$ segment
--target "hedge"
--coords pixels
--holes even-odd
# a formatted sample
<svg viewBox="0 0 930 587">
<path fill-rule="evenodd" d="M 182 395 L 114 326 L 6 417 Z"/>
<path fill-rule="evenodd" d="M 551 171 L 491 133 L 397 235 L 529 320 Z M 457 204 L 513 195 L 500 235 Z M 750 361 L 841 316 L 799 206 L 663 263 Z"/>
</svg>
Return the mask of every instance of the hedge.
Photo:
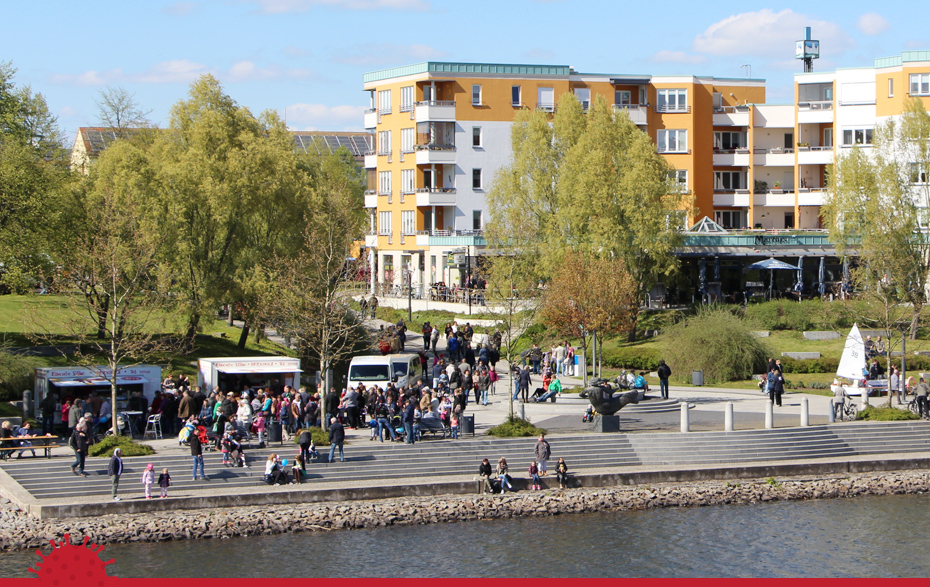
<svg viewBox="0 0 930 587">
<path fill-rule="evenodd" d="M 658 350 L 651 348 L 620 347 L 604 351 L 602 357 L 603 365 L 610 368 L 623 368 L 637 370 L 645 370 L 652 371 L 658 368 L 659 361 L 662 357 Z"/>
</svg>

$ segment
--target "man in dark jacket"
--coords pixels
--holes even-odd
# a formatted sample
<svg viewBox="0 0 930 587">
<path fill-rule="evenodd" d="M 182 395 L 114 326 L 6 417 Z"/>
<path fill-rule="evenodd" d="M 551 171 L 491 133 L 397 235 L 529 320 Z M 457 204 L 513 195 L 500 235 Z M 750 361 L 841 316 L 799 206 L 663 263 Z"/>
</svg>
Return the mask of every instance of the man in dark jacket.
<svg viewBox="0 0 930 587">
<path fill-rule="evenodd" d="M 335 451 L 338 445 L 340 458 L 340 462 L 345 462 L 343 449 L 343 445 L 345 440 L 345 431 L 343 425 L 335 417 L 331 417 L 329 425 L 329 440 L 331 445 L 328 462 L 330 463 L 334 462 Z"/>
<path fill-rule="evenodd" d="M 331 388 L 324 398 L 324 408 L 325 412 L 324 417 L 324 423 L 328 423 L 333 418 L 337 417 L 340 400 L 339 396 L 335 388 Z"/>
<path fill-rule="evenodd" d="M 198 467 L 199 469 L 201 478 L 205 479 L 207 478 L 204 471 L 204 461 L 202 451 L 202 444 L 196 431 L 190 435 L 189 440 L 193 464 L 193 480 L 198 480 Z"/>
<path fill-rule="evenodd" d="M 414 444 L 414 438 L 413 427 L 415 419 L 415 405 L 412 398 L 408 398 L 403 413 L 402 421 L 405 433 L 405 444 Z"/>
<path fill-rule="evenodd" d="M 121 450 L 118 446 L 114 451 L 108 466 L 108 474 L 111 478 L 112 482 L 112 496 L 114 501 L 121 501 L 117 494 L 120 477 L 123 471 L 123 463 L 121 457 Z"/>
<path fill-rule="evenodd" d="M 659 361 L 659 366 L 657 370 L 657 374 L 660 381 L 660 388 L 661 396 L 664 400 L 669 398 L 669 379 L 672 373 L 671 369 L 666 364 L 665 360 L 663 359 Z"/>
</svg>

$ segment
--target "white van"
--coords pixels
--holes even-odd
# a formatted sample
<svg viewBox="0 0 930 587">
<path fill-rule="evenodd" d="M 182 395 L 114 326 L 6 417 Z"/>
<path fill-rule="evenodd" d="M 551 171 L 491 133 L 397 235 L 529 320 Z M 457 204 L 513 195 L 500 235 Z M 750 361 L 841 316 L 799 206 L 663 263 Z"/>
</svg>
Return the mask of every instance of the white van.
<svg viewBox="0 0 930 587">
<path fill-rule="evenodd" d="M 357 387 L 360 383 L 369 388 L 377 385 L 384 390 L 388 383 L 393 381 L 396 387 L 409 387 L 423 374 L 418 354 L 407 354 L 393 354 L 378 356 L 357 356 L 352 358 L 350 363 L 347 380 L 347 387 Z"/>
</svg>

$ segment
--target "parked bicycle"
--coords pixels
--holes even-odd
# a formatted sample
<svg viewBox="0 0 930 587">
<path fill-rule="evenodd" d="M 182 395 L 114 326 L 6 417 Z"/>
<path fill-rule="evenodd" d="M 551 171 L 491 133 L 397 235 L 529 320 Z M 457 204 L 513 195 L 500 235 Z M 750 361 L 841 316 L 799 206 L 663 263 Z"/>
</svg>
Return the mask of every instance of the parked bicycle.
<svg viewBox="0 0 930 587">
<path fill-rule="evenodd" d="M 843 407 L 838 416 L 839 421 L 843 421 L 845 420 L 852 421 L 856 420 L 858 413 L 858 407 L 855 402 L 850 400 L 848 398 L 844 403 Z"/>
<path fill-rule="evenodd" d="M 919 415 L 920 413 L 919 407 L 916 398 L 910 401 L 907 405 L 908 410 L 913 413 Z M 928 409 L 924 415 L 922 419 L 930 420 L 930 409 Z"/>
</svg>

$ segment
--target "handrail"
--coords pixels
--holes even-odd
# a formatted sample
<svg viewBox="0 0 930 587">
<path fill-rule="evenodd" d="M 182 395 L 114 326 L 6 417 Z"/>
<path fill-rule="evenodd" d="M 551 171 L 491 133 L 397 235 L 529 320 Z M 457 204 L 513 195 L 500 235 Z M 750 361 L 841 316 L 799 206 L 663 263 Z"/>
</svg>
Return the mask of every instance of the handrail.
<svg viewBox="0 0 930 587">
<path fill-rule="evenodd" d="M 441 144 L 418 144 L 414 145 L 414 149 L 418 151 L 420 150 L 439 151 L 455 151 L 456 149 L 455 145 Z"/>
<path fill-rule="evenodd" d="M 424 101 L 416 102 L 414 106 L 455 106 L 455 101 L 451 100 L 431 100 L 429 101 Z"/>
<path fill-rule="evenodd" d="M 456 188 L 434 187 L 429 188 L 417 188 L 415 193 L 447 193 L 452 194 L 456 193 Z"/>
</svg>

